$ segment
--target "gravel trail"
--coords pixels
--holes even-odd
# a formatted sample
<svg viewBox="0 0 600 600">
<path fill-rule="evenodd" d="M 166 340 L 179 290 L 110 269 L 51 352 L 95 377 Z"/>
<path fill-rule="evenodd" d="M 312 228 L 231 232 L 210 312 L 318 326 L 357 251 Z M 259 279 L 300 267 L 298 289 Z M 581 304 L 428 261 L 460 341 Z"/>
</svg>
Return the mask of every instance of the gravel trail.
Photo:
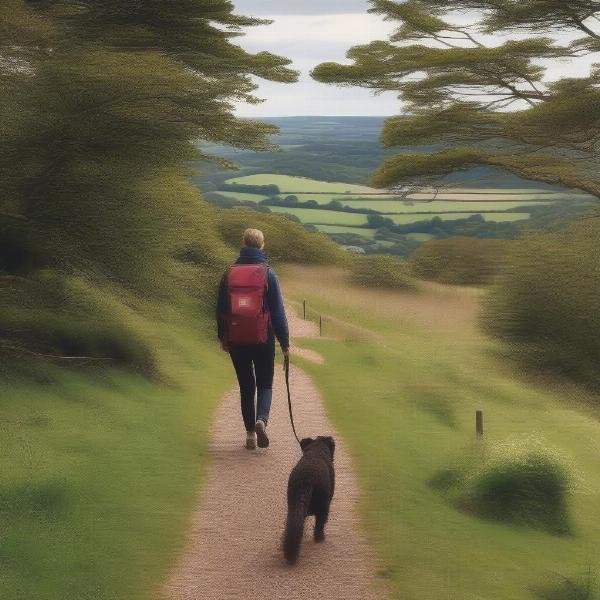
<svg viewBox="0 0 600 600">
<path fill-rule="evenodd" d="M 226 394 L 216 414 L 212 429 L 209 450 L 211 460 L 197 507 L 193 515 L 186 548 L 178 560 L 164 589 L 164 598 L 171 600 L 218 600 L 241 599 L 274 600 L 307 600 L 317 598 L 332 600 L 375 600 L 384 597 L 374 586 L 376 566 L 374 557 L 359 528 L 356 509 L 360 493 L 345 446 L 328 421 L 320 396 L 309 376 L 292 364 L 291 379 L 296 427 L 301 437 L 333 434 L 336 439 L 336 488 L 324 544 L 315 544 L 312 540 L 313 517 L 307 519 L 304 539 L 298 564 L 292 568 L 284 562 L 280 546 L 286 512 L 286 488 L 289 472 L 301 455 L 289 423 L 284 379 L 279 365 L 276 369 L 271 417 L 268 429 L 271 445 L 267 450 L 248 451 L 243 446 L 245 436 L 240 414 L 237 388 Z M 291 334 L 315 334 L 310 325 L 290 313 Z"/>
</svg>

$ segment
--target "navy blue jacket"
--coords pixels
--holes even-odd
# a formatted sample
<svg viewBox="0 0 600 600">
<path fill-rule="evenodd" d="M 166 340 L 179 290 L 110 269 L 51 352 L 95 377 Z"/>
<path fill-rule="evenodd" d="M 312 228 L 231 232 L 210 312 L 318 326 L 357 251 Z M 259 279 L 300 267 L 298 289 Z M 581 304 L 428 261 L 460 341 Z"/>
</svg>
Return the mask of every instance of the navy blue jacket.
<svg viewBox="0 0 600 600">
<path fill-rule="evenodd" d="M 278 278 L 270 267 L 268 274 L 268 286 L 266 297 L 270 313 L 269 336 L 269 343 L 273 340 L 273 333 L 279 342 L 282 349 L 286 351 L 289 347 L 289 336 L 288 325 Z M 226 330 L 226 324 L 222 316 L 229 312 L 229 299 L 227 291 L 227 274 L 225 274 L 220 283 L 216 311 L 216 316 L 219 340 L 224 338 Z M 236 264 L 268 264 L 267 255 L 260 249 L 245 247 L 241 249 L 239 258 L 236 260 Z"/>
</svg>

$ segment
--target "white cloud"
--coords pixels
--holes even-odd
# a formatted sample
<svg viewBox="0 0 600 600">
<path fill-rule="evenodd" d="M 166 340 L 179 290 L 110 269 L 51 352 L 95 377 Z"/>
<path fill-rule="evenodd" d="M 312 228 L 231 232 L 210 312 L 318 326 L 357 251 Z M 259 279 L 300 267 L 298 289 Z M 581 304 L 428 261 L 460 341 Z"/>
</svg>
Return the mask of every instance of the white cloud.
<svg viewBox="0 0 600 600">
<path fill-rule="evenodd" d="M 300 82 L 293 84 L 277 84 L 259 81 L 258 96 L 267 100 L 259 105 L 240 104 L 237 113 L 244 116 L 323 115 L 388 115 L 397 113 L 399 104 L 394 94 L 385 94 L 375 97 L 368 91 L 355 88 L 340 88 L 314 82 L 309 75 L 310 70 L 320 63 L 325 61 L 346 62 L 345 53 L 352 46 L 366 43 L 378 39 L 387 39 L 394 26 L 377 16 L 364 13 L 350 14 L 312 15 L 281 15 L 272 17 L 274 21 L 272 25 L 249 28 L 245 37 L 237 42 L 251 53 L 266 50 L 285 56 L 293 60 L 293 67 L 301 72 Z"/>
<path fill-rule="evenodd" d="M 369 6 L 368 0 L 247 0 L 235 0 L 235 13 L 246 15 L 268 17 L 274 14 L 289 15 L 301 15 L 334 14 L 366 12 Z"/>
<path fill-rule="evenodd" d="M 293 67 L 302 73 L 297 84 L 277 84 L 260 80 L 257 95 L 267 101 L 257 105 L 240 104 L 237 108 L 238 115 L 245 116 L 330 115 L 396 115 L 402 107 L 395 93 L 386 93 L 374 96 L 370 91 L 358 88 L 343 88 L 317 83 L 310 78 L 309 73 L 319 63 L 329 61 L 348 62 L 344 55 L 350 47 L 379 39 L 387 39 L 398 23 L 384 21 L 380 16 L 357 12 L 343 13 L 343 4 L 339 2 L 322 2 L 320 13 L 327 6 L 341 12 L 334 14 L 304 14 L 299 8 L 295 9 L 290 2 L 281 4 L 283 14 L 269 17 L 275 21 L 271 25 L 248 28 L 246 36 L 236 42 L 252 53 L 266 50 L 293 59 Z M 546 80 L 552 81 L 564 77 L 578 77 L 587 75 L 592 63 L 597 62 L 599 56 L 594 55 L 572 61 L 548 60 L 537 61 L 547 68 Z M 525 35 L 480 35 L 482 41 L 492 46 L 501 44 L 510 38 L 517 40 Z M 576 37 L 574 33 L 550 32 L 558 44 L 567 44 Z M 465 24 L 477 19 L 469 12 L 454 16 L 456 24 Z M 246 7 L 257 4 L 257 0 L 246 0 Z M 358 0 L 351 5 L 356 9 Z M 317 4 L 313 2 L 310 6 L 314 9 Z"/>
</svg>

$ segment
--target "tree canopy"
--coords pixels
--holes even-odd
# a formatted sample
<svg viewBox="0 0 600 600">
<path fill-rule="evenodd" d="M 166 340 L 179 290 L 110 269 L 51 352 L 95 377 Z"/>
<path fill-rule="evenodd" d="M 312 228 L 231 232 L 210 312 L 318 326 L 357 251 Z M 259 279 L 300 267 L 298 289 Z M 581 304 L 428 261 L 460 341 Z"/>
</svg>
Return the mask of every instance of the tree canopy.
<svg viewBox="0 0 600 600">
<path fill-rule="evenodd" d="M 232 110 L 236 101 L 256 102 L 254 76 L 280 82 L 293 82 L 298 74 L 289 68 L 289 60 L 266 52 L 250 54 L 234 43 L 245 27 L 261 24 L 266 21 L 236 15 L 229 0 L 106 0 L 102 2 L 81 2 L 77 0 L 6 0 L 0 9 L 0 111 L 3 115 L 0 150 L 0 220 L 3 235 L 15 238 L 12 254 L 24 249 L 43 255 L 39 261 L 54 267 L 93 270 L 129 283 L 143 278 L 158 265 L 154 259 L 167 260 L 194 236 L 201 237 L 202 218 L 208 219 L 189 179 L 191 161 L 217 158 L 204 156 L 197 146 L 199 139 L 253 149 L 270 148 L 268 137 L 276 128 L 257 121 L 237 119 Z"/>
<path fill-rule="evenodd" d="M 387 187 L 418 181 L 436 181 L 450 172 L 481 165 L 498 166 L 528 179 L 580 188 L 600 197 L 598 148 L 600 129 L 600 68 L 594 66 L 583 76 L 553 78 L 549 66 L 558 62 L 575 65 L 579 59 L 588 60 L 600 51 L 600 0 L 452 0 L 441 3 L 434 0 L 371 0 L 371 11 L 399 24 L 389 39 L 351 48 L 347 54 L 352 64 L 324 63 L 317 66 L 311 75 L 319 81 L 344 86 L 361 86 L 378 92 L 397 91 L 404 105 L 403 114 L 387 121 L 382 134 L 382 142 L 388 147 L 436 144 L 432 153 L 402 153 L 385 161 L 372 180 L 376 186 Z"/>
</svg>

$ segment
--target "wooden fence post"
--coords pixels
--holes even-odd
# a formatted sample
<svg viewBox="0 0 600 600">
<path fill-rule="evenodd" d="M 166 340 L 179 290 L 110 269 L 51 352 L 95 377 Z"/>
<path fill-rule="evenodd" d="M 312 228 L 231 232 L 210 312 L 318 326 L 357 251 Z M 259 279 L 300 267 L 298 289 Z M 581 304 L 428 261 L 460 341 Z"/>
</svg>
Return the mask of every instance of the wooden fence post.
<svg viewBox="0 0 600 600">
<path fill-rule="evenodd" d="M 303 319 L 306 320 L 306 300 L 303 300 Z"/>
<path fill-rule="evenodd" d="M 476 413 L 476 433 L 478 437 L 482 437 L 484 433 L 483 411 L 481 410 L 477 410 Z"/>
</svg>

